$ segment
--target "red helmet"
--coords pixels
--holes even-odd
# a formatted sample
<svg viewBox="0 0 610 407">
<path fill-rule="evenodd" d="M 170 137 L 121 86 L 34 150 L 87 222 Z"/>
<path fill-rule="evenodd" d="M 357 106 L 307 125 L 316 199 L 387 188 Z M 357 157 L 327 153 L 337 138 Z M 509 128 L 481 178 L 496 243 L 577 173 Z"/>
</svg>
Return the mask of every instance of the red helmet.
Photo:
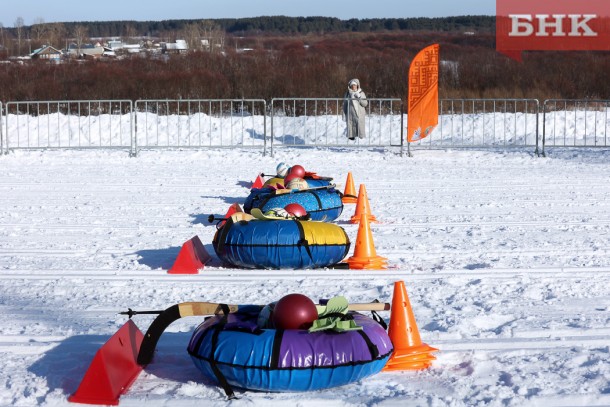
<svg viewBox="0 0 610 407">
<path fill-rule="evenodd" d="M 292 215 L 300 218 L 306 216 L 307 212 L 305 208 L 301 205 L 297 203 L 291 203 L 287 205 L 284 208 L 288 213 Z"/>
<path fill-rule="evenodd" d="M 317 309 L 312 300 L 304 295 L 295 293 L 284 296 L 278 301 L 274 308 L 272 315 L 272 320 L 276 329 L 308 329 L 318 317 Z"/>
<path fill-rule="evenodd" d="M 290 173 L 288 173 L 284 179 L 283 181 L 285 186 L 286 185 L 292 180 L 296 178 L 302 178 Z"/>
<path fill-rule="evenodd" d="M 296 176 L 296 177 L 300 178 L 304 178 L 305 176 L 305 169 L 300 165 L 295 165 L 291 167 L 288 173 L 290 175 Z"/>
</svg>

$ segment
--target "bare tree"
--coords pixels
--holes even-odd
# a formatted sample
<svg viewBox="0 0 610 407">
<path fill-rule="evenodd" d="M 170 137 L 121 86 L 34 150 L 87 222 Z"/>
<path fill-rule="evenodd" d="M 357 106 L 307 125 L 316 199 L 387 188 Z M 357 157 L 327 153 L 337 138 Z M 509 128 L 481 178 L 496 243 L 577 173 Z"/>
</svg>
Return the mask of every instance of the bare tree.
<svg viewBox="0 0 610 407">
<path fill-rule="evenodd" d="M 2 22 L 0 22 L 0 47 L 5 47 L 4 31 L 4 27 Z"/>
<path fill-rule="evenodd" d="M 24 33 L 24 19 L 21 17 L 17 17 L 17 18 L 14 23 L 15 31 L 16 32 L 18 45 L 17 50 L 17 54 L 20 55 L 21 53 L 21 43 Z"/>
<path fill-rule="evenodd" d="M 183 28 L 182 33 L 183 36 L 188 45 L 189 49 L 196 50 L 201 48 L 201 30 L 199 24 L 195 23 L 191 23 L 193 24 L 188 24 Z"/>
<path fill-rule="evenodd" d="M 138 33 L 133 25 L 129 24 L 127 24 L 124 29 L 124 31 L 123 35 L 127 41 L 124 42 L 129 43 L 134 43 L 135 39 L 138 35 Z"/>
<path fill-rule="evenodd" d="M 43 45 L 47 44 L 42 44 L 46 38 L 45 38 L 49 29 L 43 18 L 39 17 L 34 20 L 33 26 L 32 24 L 31 29 L 33 39 L 36 43 L 36 46 Z"/>
<path fill-rule="evenodd" d="M 219 52 L 224 49 L 225 41 L 225 32 L 215 23 L 211 20 L 203 20 L 201 23 L 201 35 L 202 39 L 207 41 L 209 51 L 213 53 L 217 51 Z"/>
<path fill-rule="evenodd" d="M 49 25 L 49 28 L 47 32 L 49 45 L 51 45 L 59 49 L 61 49 L 64 44 L 66 40 L 67 32 L 65 26 L 61 23 L 54 23 Z"/>
<path fill-rule="evenodd" d="M 77 48 L 77 57 L 80 57 L 81 53 L 81 49 L 83 45 L 87 40 L 88 34 L 88 29 L 84 26 L 80 25 L 76 25 L 74 28 L 73 35 Z"/>
</svg>

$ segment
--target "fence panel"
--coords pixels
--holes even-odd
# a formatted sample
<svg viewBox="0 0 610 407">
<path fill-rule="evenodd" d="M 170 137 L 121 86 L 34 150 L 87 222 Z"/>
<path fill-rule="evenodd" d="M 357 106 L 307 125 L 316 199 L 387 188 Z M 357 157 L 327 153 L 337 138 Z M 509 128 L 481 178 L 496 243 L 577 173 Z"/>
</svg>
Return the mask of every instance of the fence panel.
<svg viewBox="0 0 610 407">
<path fill-rule="evenodd" d="M 343 98 L 273 98 L 270 106 L 271 124 L 271 150 L 273 155 L 273 148 L 279 146 L 359 146 L 363 147 L 386 146 L 402 146 L 403 134 L 403 111 L 401 99 L 368 98 L 366 125 L 366 138 L 353 141 L 348 140 L 346 124 L 343 120 L 342 115 Z"/>
<path fill-rule="evenodd" d="M 76 148 L 80 149 L 91 148 L 114 148 L 125 149 L 131 147 L 132 140 L 132 115 L 133 105 L 131 101 L 125 100 L 76 100 L 72 101 L 49 101 L 7 102 L 5 111 L 6 131 L 6 151 L 21 149 Z"/>
<path fill-rule="evenodd" d="M 266 133 L 266 102 L 261 99 L 204 99 L 200 100 L 138 100 L 135 104 L 136 125 L 135 134 L 135 143 L 137 147 L 151 148 L 226 147 L 253 147 L 262 148 L 265 155 L 267 146 Z"/>
<path fill-rule="evenodd" d="M 542 155 L 546 146 L 557 147 L 610 147 L 610 119 L 609 115 L 610 105 L 610 100 L 568 100 L 550 99 L 544 101 Z"/>
<path fill-rule="evenodd" d="M 130 148 L 134 155 L 138 147 L 158 148 L 185 147 L 263 147 L 264 154 L 275 146 L 400 146 L 402 151 L 406 121 L 401 99 L 369 99 L 366 122 L 367 138 L 351 142 L 346 137 L 346 125 L 342 118 L 342 98 L 274 98 L 268 108 L 263 99 L 235 100 L 142 100 L 134 103 L 124 100 L 37 101 L 0 103 L 0 154 L 19 149 L 76 148 Z M 409 148 L 453 148 L 534 147 L 544 155 L 545 147 L 610 147 L 610 100 L 569 100 L 549 99 L 544 102 L 543 117 L 539 118 L 539 102 L 534 99 L 446 99 L 440 101 L 439 124 L 428 138 L 408 144 Z M 270 141 L 267 140 L 267 114 L 271 116 Z M 539 121 L 543 127 L 539 133 Z"/>
<path fill-rule="evenodd" d="M 0 103 L 0 156 L 4 154 L 4 129 L 3 122 L 3 106 L 1 102 Z"/>
<path fill-rule="evenodd" d="M 539 102 L 535 99 L 445 99 L 440 101 L 439 110 L 439 124 L 429 137 L 419 141 L 410 143 L 410 147 L 425 148 L 455 148 L 536 147 L 538 136 L 538 118 Z"/>
</svg>

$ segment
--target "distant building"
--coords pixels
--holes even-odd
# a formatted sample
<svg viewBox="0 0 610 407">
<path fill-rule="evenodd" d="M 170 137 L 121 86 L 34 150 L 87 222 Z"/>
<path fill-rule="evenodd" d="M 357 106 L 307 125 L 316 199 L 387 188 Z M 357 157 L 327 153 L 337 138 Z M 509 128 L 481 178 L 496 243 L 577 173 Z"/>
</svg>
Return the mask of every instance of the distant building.
<svg viewBox="0 0 610 407">
<path fill-rule="evenodd" d="M 123 42 L 119 40 L 109 40 L 107 43 L 107 48 L 111 51 L 115 51 L 122 49 L 124 46 Z"/>
<path fill-rule="evenodd" d="M 174 43 L 162 43 L 162 52 L 165 53 L 186 53 L 188 50 L 188 45 L 185 40 L 176 40 L 176 42 Z"/>
<path fill-rule="evenodd" d="M 30 54 L 30 58 L 33 59 L 47 60 L 53 62 L 60 62 L 63 54 L 61 51 L 51 46 L 45 46 L 35 50 Z"/>
<path fill-rule="evenodd" d="M 115 51 L 110 48 L 106 47 L 104 47 L 104 51 L 102 55 L 104 57 L 115 57 L 117 56 Z"/>
<path fill-rule="evenodd" d="M 139 53 L 141 50 L 141 45 L 139 44 L 124 44 L 123 47 L 123 49 L 129 53 Z"/>
<path fill-rule="evenodd" d="M 82 44 L 79 49 L 77 44 L 72 43 L 68 47 L 67 51 L 70 57 L 74 57 L 81 58 L 97 58 L 103 55 L 104 51 L 104 47 L 103 47 L 98 44 L 94 45 L 90 44 Z"/>
</svg>

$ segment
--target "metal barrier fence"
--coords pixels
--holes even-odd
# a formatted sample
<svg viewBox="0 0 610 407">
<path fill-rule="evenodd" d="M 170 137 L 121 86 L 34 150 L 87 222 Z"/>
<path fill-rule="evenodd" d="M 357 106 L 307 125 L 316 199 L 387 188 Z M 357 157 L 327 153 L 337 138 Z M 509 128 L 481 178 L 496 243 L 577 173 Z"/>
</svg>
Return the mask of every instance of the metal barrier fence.
<svg viewBox="0 0 610 407">
<path fill-rule="evenodd" d="M 263 154 L 266 154 L 267 145 L 266 134 L 266 101 L 261 99 L 240 99 L 236 100 L 220 99 L 205 99 L 200 100 L 139 100 L 135 102 L 135 110 L 136 124 L 134 150 L 138 147 L 157 148 L 245 147 L 254 147 L 263 148 Z"/>
<path fill-rule="evenodd" d="M 4 140 L 3 121 L 3 107 L 1 101 L 0 104 L 0 156 L 4 154 Z"/>
<path fill-rule="evenodd" d="M 343 98 L 273 98 L 270 105 L 271 127 L 271 155 L 275 146 L 355 146 L 366 147 L 389 146 L 400 146 L 402 151 L 404 129 L 403 120 L 403 107 L 401 99 L 368 98 L 368 102 L 365 129 L 366 135 L 365 139 L 348 140 L 346 124 L 342 119 Z"/>
<path fill-rule="evenodd" d="M 409 144 L 409 148 L 473 148 L 500 147 L 504 148 L 515 147 L 538 147 L 538 132 L 539 102 L 535 99 L 445 99 L 440 101 L 439 110 L 439 124 L 427 138 Z"/>
<path fill-rule="evenodd" d="M 369 99 L 366 121 L 366 138 L 349 141 L 346 136 L 346 125 L 342 117 L 343 98 L 275 98 L 268 107 L 263 99 L 140 100 L 134 103 L 127 100 L 37 101 L 0 103 L 0 154 L 19 149 L 76 148 L 112 148 L 129 149 L 134 156 L 139 148 L 232 147 L 262 147 L 264 155 L 278 146 L 399 147 L 402 155 L 406 117 L 401 99 Z M 539 133 L 539 102 L 535 99 L 446 99 L 439 102 L 439 124 L 429 137 L 406 145 L 410 148 L 446 148 L 535 147 L 538 154 L 545 155 L 545 147 L 610 147 L 609 100 L 546 100 L 543 105 L 542 129 Z M 267 139 L 267 115 L 271 117 L 270 140 Z"/>
<path fill-rule="evenodd" d="M 545 147 L 610 147 L 610 123 L 609 118 L 610 100 L 568 100 L 550 99 L 543 102 L 543 126 L 542 155 L 545 155 Z"/>
<path fill-rule="evenodd" d="M 132 113 L 133 107 L 132 102 L 128 100 L 104 100 L 98 101 L 85 100 L 81 101 L 52 101 L 8 102 L 5 107 L 5 120 L 6 124 L 5 147 L 7 152 L 14 149 L 84 148 L 113 148 L 126 149 L 131 148 L 133 127 Z"/>
</svg>

